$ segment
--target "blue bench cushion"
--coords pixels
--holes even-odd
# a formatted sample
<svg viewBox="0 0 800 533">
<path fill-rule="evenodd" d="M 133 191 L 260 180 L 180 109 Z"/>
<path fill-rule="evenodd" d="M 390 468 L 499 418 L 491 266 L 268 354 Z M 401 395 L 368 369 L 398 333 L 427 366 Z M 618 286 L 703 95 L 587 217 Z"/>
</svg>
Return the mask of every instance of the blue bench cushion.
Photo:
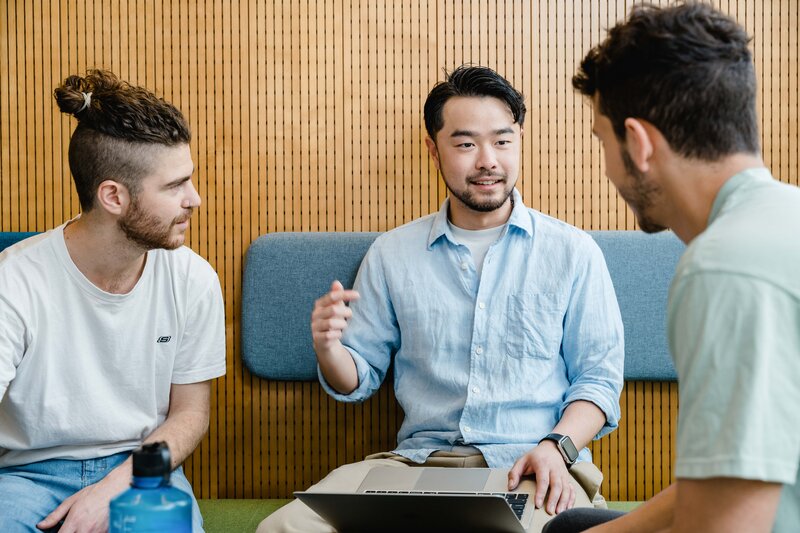
<svg viewBox="0 0 800 533">
<path fill-rule="evenodd" d="M 0 251 L 14 244 L 19 241 L 37 234 L 37 232 L 0 232 Z"/>
<path fill-rule="evenodd" d="M 274 233 L 258 237 L 248 249 L 244 271 L 242 305 L 242 353 L 245 364 L 253 374 L 267 379 L 313 381 L 317 379 L 315 358 L 310 332 L 310 316 L 315 300 L 328 291 L 332 280 L 339 279 L 347 288 L 352 286 L 359 265 L 370 245 L 379 233 Z M 624 323 L 626 344 L 625 379 L 630 380 L 675 381 L 676 375 L 667 351 L 665 315 L 668 287 L 684 245 L 671 233 L 651 235 L 632 231 L 589 231 L 604 253 L 617 295 Z"/>
<path fill-rule="evenodd" d="M 332 280 L 339 279 L 345 287 L 352 287 L 359 266 L 368 249 L 379 233 L 356 233 L 335 232 L 331 233 L 277 233 L 264 235 L 253 241 L 247 252 L 243 280 L 242 311 L 242 357 L 249 370 L 257 376 L 277 380 L 317 381 L 316 362 L 310 331 L 310 318 L 315 300 L 329 291 Z"/>
</svg>

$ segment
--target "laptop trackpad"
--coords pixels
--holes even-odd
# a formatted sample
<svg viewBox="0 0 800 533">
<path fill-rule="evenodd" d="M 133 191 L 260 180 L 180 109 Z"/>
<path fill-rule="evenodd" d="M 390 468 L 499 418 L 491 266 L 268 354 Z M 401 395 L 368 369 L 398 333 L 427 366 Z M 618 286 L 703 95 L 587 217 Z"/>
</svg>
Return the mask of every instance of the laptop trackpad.
<svg viewBox="0 0 800 533">
<path fill-rule="evenodd" d="M 486 468 L 447 468 L 425 467 L 413 489 L 420 491 L 456 491 L 460 492 L 471 491 L 480 491 L 484 489 L 489 476 L 490 470 Z"/>
</svg>

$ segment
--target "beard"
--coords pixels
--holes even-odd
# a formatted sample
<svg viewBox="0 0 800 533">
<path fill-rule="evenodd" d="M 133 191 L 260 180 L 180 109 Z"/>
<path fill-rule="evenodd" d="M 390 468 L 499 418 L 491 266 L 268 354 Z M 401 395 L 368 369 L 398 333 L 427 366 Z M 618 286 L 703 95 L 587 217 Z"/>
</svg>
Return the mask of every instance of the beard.
<svg viewBox="0 0 800 533">
<path fill-rule="evenodd" d="M 447 180 L 443 180 L 449 192 L 466 206 L 472 210 L 478 212 L 490 212 L 501 208 L 511 196 L 513 192 L 513 185 L 507 188 L 498 199 L 489 198 L 483 199 L 477 197 L 466 187 L 462 190 L 456 190 L 449 185 Z M 473 176 L 468 176 L 466 180 L 469 183 L 488 178 L 496 178 L 500 180 L 505 184 L 509 183 L 507 175 L 488 172 L 483 172 Z"/>
<path fill-rule="evenodd" d="M 668 228 L 656 222 L 647 215 L 647 210 L 654 205 L 654 197 L 660 194 L 661 190 L 658 186 L 648 181 L 646 176 L 636 167 L 627 151 L 624 148 L 620 147 L 622 158 L 626 171 L 633 179 L 633 184 L 629 187 L 619 189 L 620 194 L 635 214 L 640 229 L 646 233 L 655 233 L 663 231 Z"/>
<path fill-rule="evenodd" d="M 118 225 L 129 241 L 146 250 L 157 249 L 163 249 L 170 250 L 178 248 L 183 244 L 183 240 L 172 235 L 172 230 L 175 225 L 186 221 L 191 217 L 192 209 L 168 223 L 164 223 L 154 215 L 145 211 L 134 197 L 129 209 L 124 216 L 119 219 Z"/>
</svg>

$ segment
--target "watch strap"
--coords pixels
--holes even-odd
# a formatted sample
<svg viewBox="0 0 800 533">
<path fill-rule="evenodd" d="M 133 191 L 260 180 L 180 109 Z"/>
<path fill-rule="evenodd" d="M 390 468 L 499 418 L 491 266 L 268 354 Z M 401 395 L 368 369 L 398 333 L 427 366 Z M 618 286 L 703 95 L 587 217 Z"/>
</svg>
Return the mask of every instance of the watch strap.
<svg viewBox="0 0 800 533">
<path fill-rule="evenodd" d="M 563 444 L 564 440 L 569 440 L 571 444 L 571 440 L 570 437 L 556 433 L 550 433 L 541 439 L 543 440 L 548 440 L 554 442 L 564 461 L 568 468 L 575 464 L 577 457 L 571 458 L 565 449 Z"/>
</svg>

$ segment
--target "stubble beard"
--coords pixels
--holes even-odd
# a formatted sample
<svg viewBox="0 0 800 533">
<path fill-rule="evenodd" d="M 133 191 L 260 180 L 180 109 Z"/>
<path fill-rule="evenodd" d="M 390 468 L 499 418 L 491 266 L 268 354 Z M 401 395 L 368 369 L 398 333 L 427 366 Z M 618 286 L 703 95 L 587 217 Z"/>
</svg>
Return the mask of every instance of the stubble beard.
<svg viewBox="0 0 800 533">
<path fill-rule="evenodd" d="M 645 175 L 635 165 L 632 159 L 625 149 L 620 148 L 624 165 L 627 173 L 633 178 L 633 182 L 631 186 L 619 190 L 620 194 L 634 212 L 640 229 L 646 233 L 658 233 L 668 228 L 656 222 L 647 215 L 647 210 L 651 208 L 654 204 L 654 197 L 661 193 L 661 188 L 649 181 Z"/>
<path fill-rule="evenodd" d="M 494 211 L 501 208 L 506 203 L 513 193 L 513 187 L 508 188 L 505 194 L 499 199 L 490 199 L 482 200 L 478 198 L 466 187 L 461 191 L 456 191 L 444 180 L 445 184 L 451 195 L 452 195 L 473 211 L 485 213 Z M 500 179 L 505 186 L 508 182 L 508 176 L 504 174 L 500 174 L 488 172 L 483 172 L 477 175 L 467 177 L 467 183 L 471 183 L 478 180 L 488 178 L 495 178 Z"/>
<path fill-rule="evenodd" d="M 174 250 L 178 248 L 183 244 L 183 240 L 172 235 L 172 230 L 175 225 L 188 220 L 191 216 L 191 209 L 184 215 L 177 217 L 167 224 L 162 223 L 155 215 L 145 212 L 138 201 L 134 199 L 127 213 L 118 221 L 118 225 L 128 240 L 145 250 L 158 249 Z"/>
</svg>

